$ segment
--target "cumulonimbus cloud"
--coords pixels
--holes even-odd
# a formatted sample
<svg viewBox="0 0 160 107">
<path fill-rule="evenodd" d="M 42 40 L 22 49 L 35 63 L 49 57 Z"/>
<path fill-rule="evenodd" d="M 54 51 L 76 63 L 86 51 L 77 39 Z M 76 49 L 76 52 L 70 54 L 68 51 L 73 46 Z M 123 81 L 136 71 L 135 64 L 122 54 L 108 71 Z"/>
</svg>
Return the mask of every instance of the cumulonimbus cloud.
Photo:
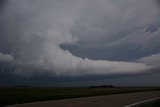
<svg viewBox="0 0 160 107">
<path fill-rule="evenodd" d="M 61 49 L 59 45 L 68 43 L 69 44 L 74 44 L 79 41 L 79 37 L 73 36 L 71 30 L 74 25 L 79 18 L 81 14 L 85 11 L 79 5 L 84 6 L 84 1 L 82 4 L 76 1 L 69 2 L 77 5 L 79 7 L 71 6 L 65 0 L 64 2 L 48 0 L 47 1 L 37 0 L 34 1 L 30 0 L 15 0 L 9 2 L 5 7 L 3 12 L 1 13 L 3 17 L 1 18 L 1 22 L 7 21 L 3 24 L 3 28 L 5 29 L 2 33 L 4 40 L 8 41 L 12 44 L 10 48 L 4 43 L 8 50 L 12 52 L 12 56 L 10 55 L 0 53 L 0 60 L 12 61 L 14 58 L 11 56 L 15 57 L 16 62 L 13 64 L 26 68 L 41 69 L 41 71 L 49 71 L 55 75 L 59 76 L 63 75 L 64 76 L 69 76 L 92 75 L 97 75 L 95 74 L 104 75 L 112 74 L 129 73 L 139 73 L 145 71 L 151 67 L 142 62 L 131 62 L 117 61 L 97 60 L 93 60 L 85 58 L 85 59 L 78 57 L 72 55 L 69 51 Z M 21 69 L 21 72 L 18 68 L 18 73 L 27 72 L 27 70 Z M 102 4 L 106 1 L 101 0 Z M 112 1 L 108 0 L 107 2 L 109 3 Z M 92 5 L 97 2 L 95 0 Z"/>
</svg>

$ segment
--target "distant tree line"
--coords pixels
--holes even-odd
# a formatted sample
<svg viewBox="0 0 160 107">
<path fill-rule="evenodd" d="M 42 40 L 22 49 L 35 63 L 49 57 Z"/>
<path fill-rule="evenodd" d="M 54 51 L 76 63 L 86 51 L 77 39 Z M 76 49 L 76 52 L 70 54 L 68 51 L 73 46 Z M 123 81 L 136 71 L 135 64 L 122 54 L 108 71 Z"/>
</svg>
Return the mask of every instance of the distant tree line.
<svg viewBox="0 0 160 107">
<path fill-rule="evenodd" d="M 112 88 L 116 86 L 111 85 L 101 85 L 99 86 L 90 86 L 90 88 Z"/>
</svg>

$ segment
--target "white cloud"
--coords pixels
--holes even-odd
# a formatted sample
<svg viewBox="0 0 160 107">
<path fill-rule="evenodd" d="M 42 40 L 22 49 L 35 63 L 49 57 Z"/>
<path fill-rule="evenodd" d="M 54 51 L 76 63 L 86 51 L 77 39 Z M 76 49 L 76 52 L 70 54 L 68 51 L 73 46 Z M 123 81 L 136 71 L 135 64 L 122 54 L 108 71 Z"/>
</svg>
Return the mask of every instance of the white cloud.
<svg viewBox="0 0 160 107">
<path fill-rule="evenodd" d="M 12 62 L 14 60 L 14 56 L 13 58 L 12 56 L 8 54 L 4 54 L 0 52 L 0 62 Z"/>
<path fill-rule="evenodd" d="M 139 62 L 145 63 L 145 64 L 154 68 L 157 67 L 155 68 L 160 68 L 160 54 L 154 54 L 156 55 L 152 55 L 145 57 L 144 57 L 140 59 L 139 58 Z"/>
</svg>

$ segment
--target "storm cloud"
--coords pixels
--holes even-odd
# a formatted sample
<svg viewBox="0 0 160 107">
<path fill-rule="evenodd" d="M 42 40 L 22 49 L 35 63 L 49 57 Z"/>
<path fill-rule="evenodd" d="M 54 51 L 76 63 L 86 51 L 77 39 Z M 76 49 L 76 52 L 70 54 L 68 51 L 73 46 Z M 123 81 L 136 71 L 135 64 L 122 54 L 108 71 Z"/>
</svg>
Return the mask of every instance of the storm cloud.
<svg viewBox="0 0 160 107">
<path fill-rule="evenodd" d="M 14 60 L 14 59 L 11 55 L 7 54 L 0 53 L 0 62 L 10 62 Z"/>
<path fill-rule="evenodd" d="M 15 68 L 15 73 L 19 75 L 27 74 L 30 75 L 34 75 L 33 71 L 40 71 L 37 73 L 48 72 L 53 75 L 60 76 L 72 76 L 95 75 L 103 75 L 127 73 L 131 74 L 147 72 L 150 68 L 154 67 L 149 63 L 157 62 L 157 60 L 150 60 L 150 58 L 142 58 L 154 54 L 158 54 L 160 51 L 160 35 L 160 22 L 159 18 L 160 14 L 158 9 L 152 0 L 88 0 L 19 0 L 8 1 L 3 5 L 3 11 L 0 11 L 0 61 L 6 61 Z M 61 48 L 61 45 L 81 46 L 81 48 L 86 50 L 95 49 L 91 51 L 96 54 L 99 47 L 107 47 L 107 51 L 109 52 L 116 47 L 115 51 L 117 56 L 122 56 L 121 51 L 130 52 L 128 49 L 145 52 L 135 59 L 128 61 L 124 60 L 104 59 L 97 59 L 97 60 L 86 57 L 81 57 L 81 55 L 76 56 L 67 48 L 65 49 Z M 133 56 L 129 54 L 128 59 Z M 147 56 L 144 54 L 147 50 Z M 148 52 L 148 49 L 153 50 Z M 159 51 L 152 51 L 157 49 Z M 154 56 L 150 57 L 154 59 Z"/>
<path fill-rule="evenodd" d="M 153 55 L 139 59 L 140 62 L 146 63 L 146 65 L 149 65 L 153 67 L 154 68 L 160 68 L 160 54 L 155 54 L 157 55 Z"/>
</svg>

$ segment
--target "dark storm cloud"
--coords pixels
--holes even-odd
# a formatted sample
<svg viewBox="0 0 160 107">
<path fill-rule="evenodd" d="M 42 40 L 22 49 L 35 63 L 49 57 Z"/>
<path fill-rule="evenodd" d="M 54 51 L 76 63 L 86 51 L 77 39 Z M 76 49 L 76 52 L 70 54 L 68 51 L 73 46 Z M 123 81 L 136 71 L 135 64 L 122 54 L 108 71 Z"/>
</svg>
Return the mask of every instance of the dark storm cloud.
<svg viewBox="0 0 160 107">
<path fill-rule="evenodd" d="M 0 61 L 8 61 L 6 68 L 11 65 L 17 75 L 31 76 L 37 74 L 43 74 L 48 72 L 54 76 L 73 76 L 96 75 L 128 74 L 143 73 L 154 67 L 155 66 L 148 65 L 147 61 L 136 61 L 144 57 L 153 54 L 158 54 L 159 50 L 159 40 L 160 23 L 158 11 L 150 0 L 120 0 L 122 1 L 116 0 L 115 1 L 109 0 L 84 0 L 80 1 L 76 0 L 61 1 L 57 0 L 17 0 L 8 1 L 3 10 L 0 17 Z M 67 44 L 73 46 L 81 46 L 85 51 L 82 51 L 79 56 L 75 56 L 67 50 L 64 50 L 60 47 Z M 90 57 L 93 54 L 98 54 L 97 48 L 105 48 L 100 51 L 103 58 L 98 58 L 95 60 L 83 57 L 81 57 L 86 51 Z M 140 51 L 140 57 L 137 57 L 131 60 L 128 58 L 133 56 L 132 51 L 134 54 L 139 53 L 136 51 Z M 114 55 L 121 58 L 113 60 L 111 57 Z M 104 57 L 109 55 L 111 59 L 107 60 Z M 110 54 L 103 53 L 104 49 Z M 147 51 L 150 50 L 148 54 L 143 54 Z M 10 63 L 10 59 L 14 59 Z M 125 59 L 121 56 L 126 56 Z M 155 52 L 152 50 L 158 50 Z"/>
<path fill-rule="evenodd" d="M 4 5 L 5 4 L 7 0 L 0 0 L 0 7 Z"/>
<path fill-rule="evenodd" d="M 160 5 L 160 1 L 158 0 L 152 0 L 158 5 Z"/>
<path fill-rule="evenodd" d="M 90 58 L 91 59 L 100 59 L 113 60 L 117 60 L 122 61 L 120 60 L 127 61 L 133 61 L 140 58 L 154 54 L 160 53 L 160 49 L 159 42 L 160 39 L 159 34 L 160 33 L 159 26 L 157 27 L 152 27 L 148 29 L 148 28 L 142 32 L 140 33 L 141 32 L 134 33 L 136 34 L 128 35 L 127 37 L 111 43 L 94 46 L 87 47 L 82 45 L 77 44 L 75 45 L 62 45 L 60 46 L 64 49 L 67 49 L 72 53 L 77 56 Z M 96 50 L 96 54 L 95 52 Z"/>
</svg>

